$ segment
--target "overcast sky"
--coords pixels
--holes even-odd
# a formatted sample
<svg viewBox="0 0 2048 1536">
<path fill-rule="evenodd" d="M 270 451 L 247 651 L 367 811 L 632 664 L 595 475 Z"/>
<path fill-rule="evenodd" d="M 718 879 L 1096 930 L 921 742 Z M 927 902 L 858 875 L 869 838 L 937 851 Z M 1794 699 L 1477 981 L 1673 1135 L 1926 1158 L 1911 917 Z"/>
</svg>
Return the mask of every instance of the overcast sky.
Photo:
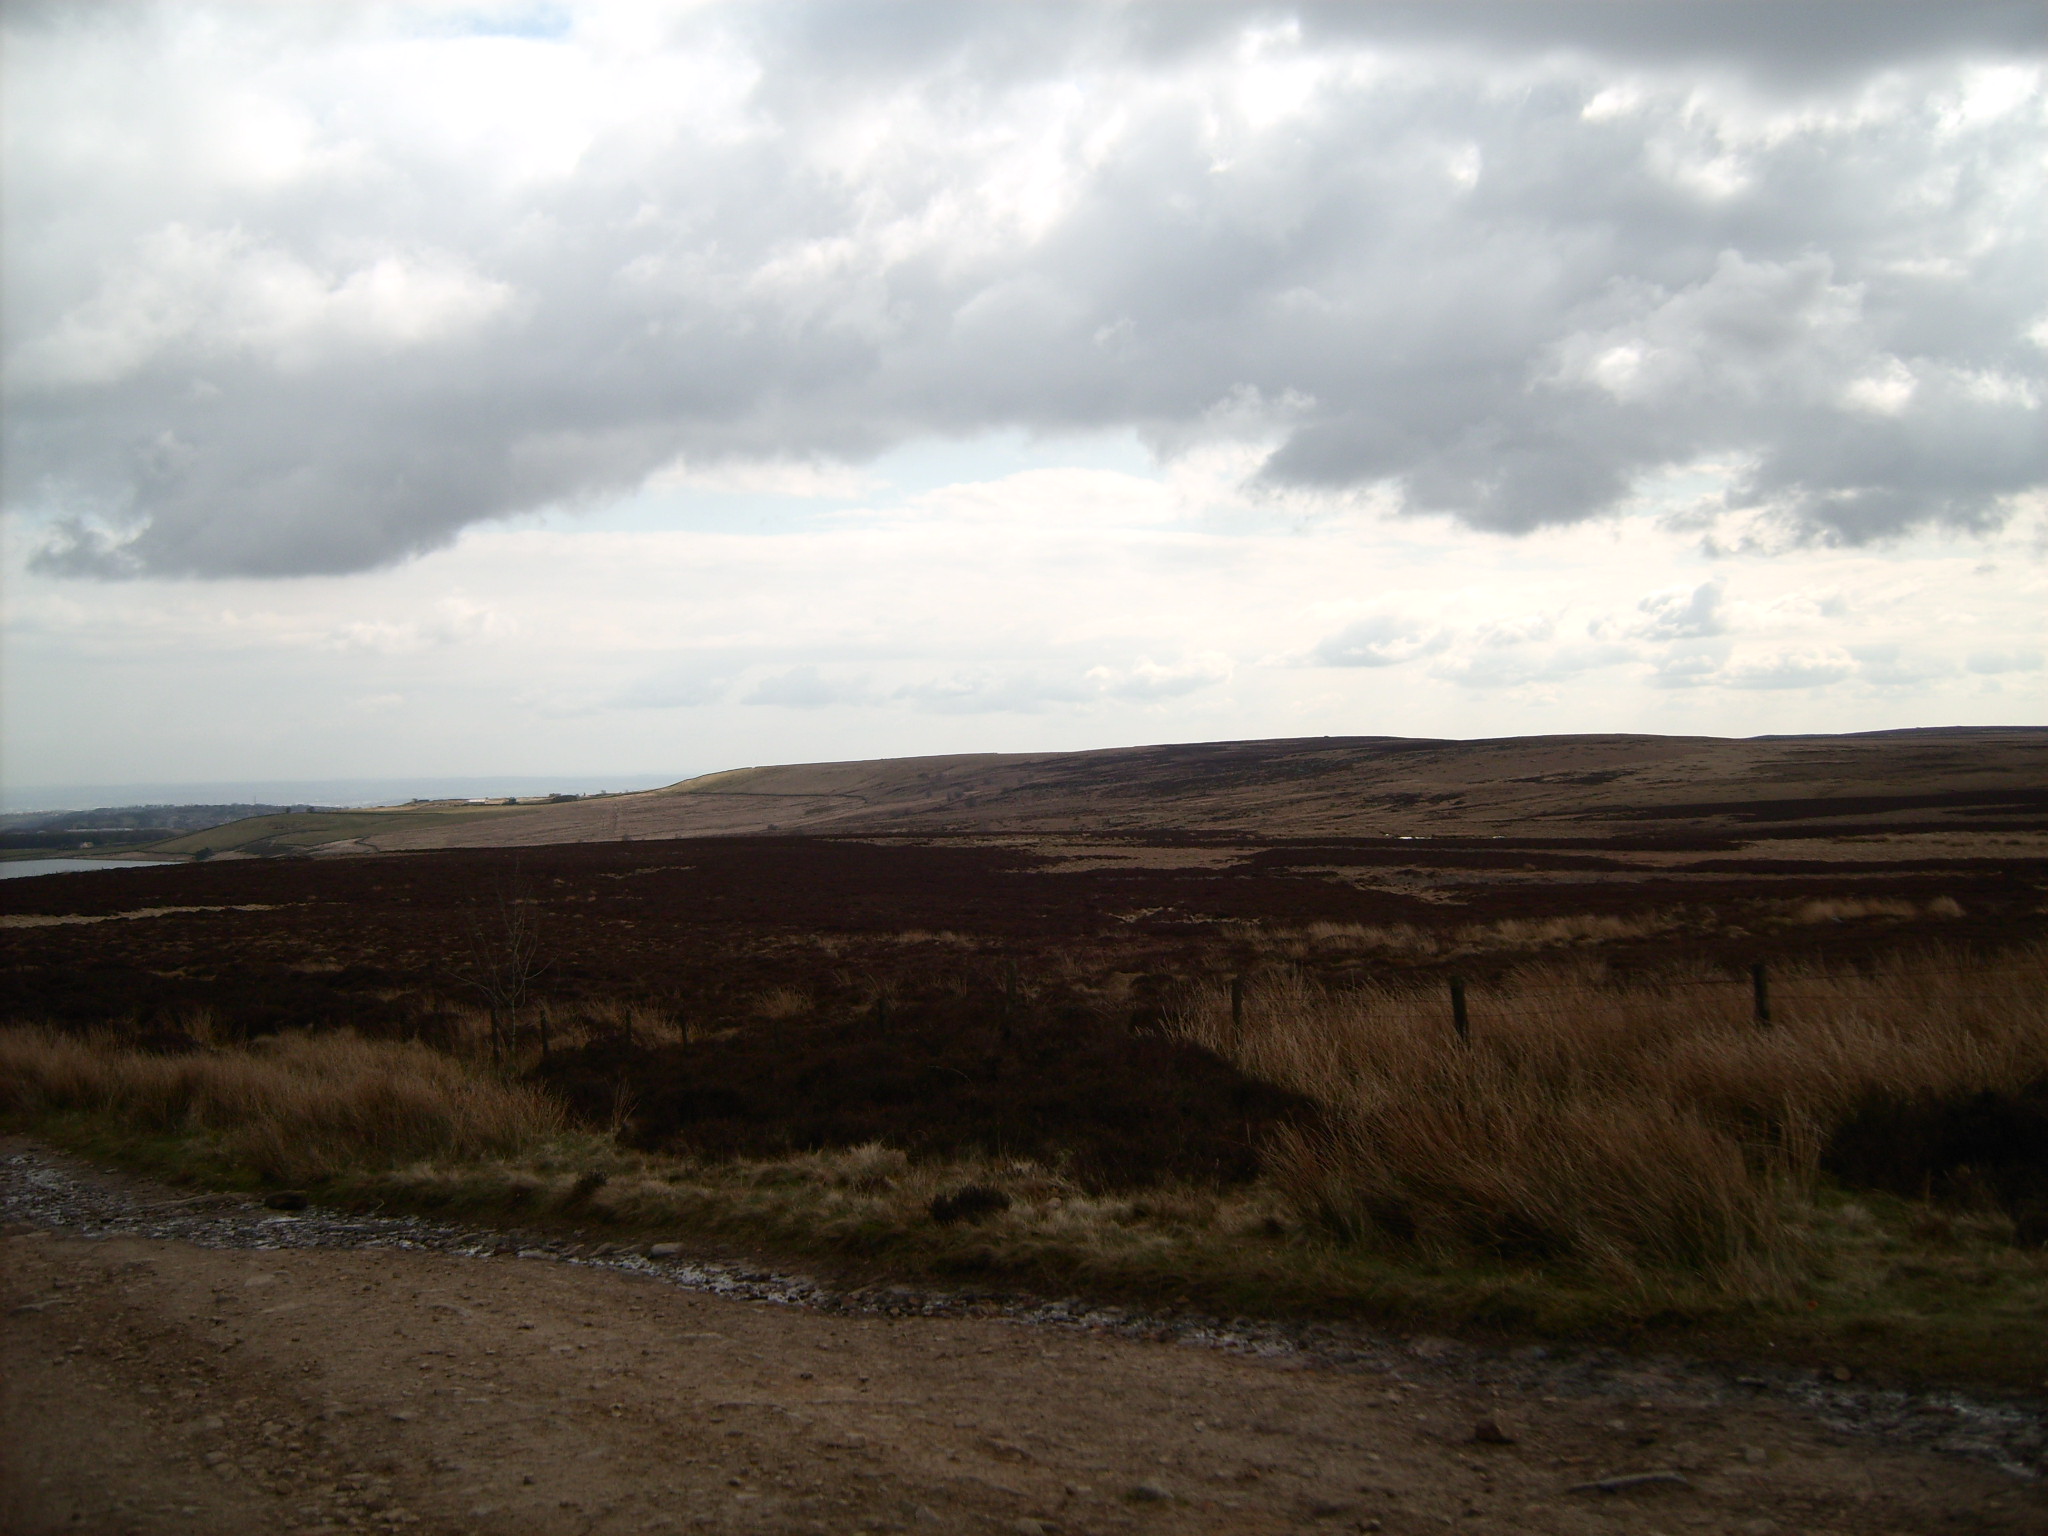
<svg viewBox="0 0 2048 1536">
<path fill-rule="evenodd" d="M 2048 514 L 2044 11 L 2038 4 L 1609 0 L 1287 6 L 986 4 L 7 4 L 4 15 L 5 712 L 0 775 L 8 785 L 502 773 L 672 774 L 757 762 L 1272 735 L 1633 730 L 1727 734 L 2043 721 Z"/>
</svg>

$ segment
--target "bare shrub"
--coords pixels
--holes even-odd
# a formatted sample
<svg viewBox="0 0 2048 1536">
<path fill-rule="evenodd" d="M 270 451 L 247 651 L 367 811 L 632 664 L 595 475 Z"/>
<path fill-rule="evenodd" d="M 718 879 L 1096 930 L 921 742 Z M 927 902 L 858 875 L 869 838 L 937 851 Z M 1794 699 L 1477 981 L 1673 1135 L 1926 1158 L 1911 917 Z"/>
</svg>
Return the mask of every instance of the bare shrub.
<svg viewBox="0 0 2048 1536">
<path fill-rule="evenodd" d="M 1745 984 L 1700 976 L 1616 986 L 1591 962 L 1527 970 L 1498 991 L 1473 989 L 1471 1041 L 1458 1040 L 1437 989 L 1331 991 L 1289 972 L 1263 978 L 1248 989 L 1239 1024 L 1221 986 L 1192 993 L 1172 1023 L 1179 1034 L 1323 1105 L 1321 1123 L 1279 1127 L 1267 1148 L 1275 1178 L 1302 1214 L 1350 1238 L 1577 1263 L 1615 1280 L 1640 1276 L 1647 1266 L 1702 1272 L 1737 1290 L 1770 1290 L 1796 1269 L 1798 1234 L 1786 1201 L 1811 1190 L 1827 1140 L 1870 1097 L 2016 1092 L 2048 1071 L 2047 948 L 1974 975 L 1954 975 L 1955 960 L 1896 959 L 1863 976 L 1784 975 L 1774 980 L 1778 1028 L 1756 1028 Z"/>
<path fill-rule="evenodd" d="M 542 957 L 539 904 L 531 897 L 501 885 L 490 904 L 472 903 L 465 912 L 466 951 L 449 972 L 450 980 L 478 996 L 489 1017 L 491 1051 L 498 1060 L 509 1060 L 519 1051 L 522 1009 L 533 986 L 550 963 Z"/>
<path fill-rule="evenodd" d="M 117 1114 L 128 1127 L 145 1133 L 204 1135 L 234 1164 L 283 1181 L 313 1180 L 344 1170 L 393 1166 L 422 1158 L 466 1159 L 507 1154 L 561 1131 L 559 1111 L 539 1093 L 494 1079 L 452 1056 L 413 1043 L 365 1040 L 350 1034 L 292 1035 L 264 1040 L 245 1047 L 172 1056 L 142 1053 L 105 1038 L 83 1038 L 32 1028 L 0 1030 L 0 1108 L 23 1114 L 81 1111 Z"/>
</svg>

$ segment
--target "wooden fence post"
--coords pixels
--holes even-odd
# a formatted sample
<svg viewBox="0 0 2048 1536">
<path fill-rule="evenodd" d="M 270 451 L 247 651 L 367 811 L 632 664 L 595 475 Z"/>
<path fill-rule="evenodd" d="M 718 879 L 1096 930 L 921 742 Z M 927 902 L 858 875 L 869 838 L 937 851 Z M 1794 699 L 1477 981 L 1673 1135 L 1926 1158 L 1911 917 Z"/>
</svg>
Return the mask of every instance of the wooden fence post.
<svg viewBox="0 0 2048 1536">
<path fill-rule="evenodd" d="M 1454 1028 L 1461 1041 L 1469 1041 L 1470 1030 L 1466 999 L 1464 978 L 1455 975 L 1450 978 L 1449 985 Z"/>
<path fill-rule="evenodd" d="M 1761 1028 L 1769 1028 L 1772 1023 L 1767 968 L 1765 962 L 1756 962 L 1750 968 L 1752 986 L 1754 1023 Z"/>
</svg>

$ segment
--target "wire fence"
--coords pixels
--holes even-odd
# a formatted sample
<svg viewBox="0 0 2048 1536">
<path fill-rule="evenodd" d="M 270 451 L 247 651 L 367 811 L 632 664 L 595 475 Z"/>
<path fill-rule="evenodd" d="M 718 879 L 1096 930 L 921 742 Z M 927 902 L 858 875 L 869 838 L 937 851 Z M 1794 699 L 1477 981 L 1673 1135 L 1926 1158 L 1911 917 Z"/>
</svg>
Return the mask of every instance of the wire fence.
<svg viewBox="0 0 2048 1536">
<path fill-rule="evenodd" d="M 1751 975 L 1661 978 L 1645 974 L 1619 977 L 1608 982 L 1610 990 L 1655 992 L 1682 987 L 1741 987 L 1753 985 Z M 1850 982 L 1867 982 L 1879 979 L 1870 973 L 1854 971 L 1819 972 L 1771 970 L 1771 984 L 1827 986 Z M 1558 986 L 1526 985 L 1509 978 L 1497 981 L 1487 978 L 1471 978 L 1465 983 L 1475 991 L 1494 996 L 1578 992 L 1585 990 L 1584 985 Z M 1982 978 L 1987 975 L 2010 974 L 2043 970 L 2042 962 L 2036 962 L 1974 967 L 1911 967 L 1912 977 L 1930 976 Z"/>
<path fill-rule="evenodd" d="M 1714 988 L 1726 992 L 1740 989 L 1749 993 L 1754 1023 L 1767 1029 L 1777 1022 L 1773 1012 L 1778 1004 L 1811 1002 L 1812 991 L 1855 983 L 1901 980 L 1857 970 L 1818 972 L 1793 967 L 1778 972 L 1767 960 L 1749 963 L 1746 974 L 1680 977 L 1636 973 L 1557 985 L 1527 984 L 1513 976 L 1470 978 L 1454 972 L 1426 978 L 1412 975 L 1398 990 L 1410 996 L 1447 986 L 1452 1025 L 1460 1038 L 1470 1037 L 1470 1005 L 1477 1000 L 1491 1008 L 1533 997 L 1586 995 L 1589 991 L 1653 996 L 1684 988 Z M 2037 955 L 2030 958 L 1964 965 L 1910 965 L 1909 978 L 1936 977 L 1981 980 L 1993 976 L 2042 973 L 2046 957 Z M 1256 996 L 1257 974 L 1239 974 L 1228 981 L 1233 1026 L 1242 1026 L 1249 999 Z"/>
<path fill-rule="evenodd" d="M 1474 993 L 1492 996 L 1582 993 L 1590 985 L 1616 991 L 1658 992 L 1681 987 L 1741 987 L 1753 984 L 1752 973 L 1707 977 L 1661 977 L 1645 972 L 1610 977 L 1606 981 L 1551 986 L 1526 984 L 1510 974 L 1504 977 L 1473 976 L 1460 978 Z M 1990 975 L 2038 972 L 2048 968 L 2041 959 L 1984 966 L 1952 967 L 1912 966 L 1911 977 L 1931 976 L 1979 978 Z M 1868 972 L 1852 971 L 1816 972 L 1793 969 L 1782 971 L 1771 969 L 1771 984 L 1824 986 L 1879 979 Z M 1447 977 L 1440 975 L 1410 978 L 1410 989 L 1419 990 L 1442 985 Z M 1254 971 L 1240 978 L 1247 988 L 1256 989 L 1260 976 Z"/>
</svg>

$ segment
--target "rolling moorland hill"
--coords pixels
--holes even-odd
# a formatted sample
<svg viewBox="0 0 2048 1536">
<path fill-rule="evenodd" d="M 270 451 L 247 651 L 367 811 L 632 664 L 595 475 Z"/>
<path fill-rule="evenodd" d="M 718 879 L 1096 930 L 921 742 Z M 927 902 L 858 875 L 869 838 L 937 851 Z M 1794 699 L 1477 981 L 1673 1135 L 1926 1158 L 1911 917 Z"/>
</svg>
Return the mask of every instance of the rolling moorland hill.
<svg viewBox="0 0 2048 1536">
<path fill-rule="evenodd" d="M 439 803 L 369 812 L 266 817 L 161 844 L 161 851 L 364 852 L 796 833 L 949 835 L 1186 834 L 1264 839 L 1362 837 L 1660 838 L 1709 835 L 1782 841 L 1854 835 L 1927 838 L 2048 831 L 2048 727 L 1981 727 L 1742 739 L 1607 734 L 1462 741 L 1381 737 L 1330 737 L 1023 754 L 979 754 L 734 769 L 642 793 L 491 807 Z"/>
</svg>

